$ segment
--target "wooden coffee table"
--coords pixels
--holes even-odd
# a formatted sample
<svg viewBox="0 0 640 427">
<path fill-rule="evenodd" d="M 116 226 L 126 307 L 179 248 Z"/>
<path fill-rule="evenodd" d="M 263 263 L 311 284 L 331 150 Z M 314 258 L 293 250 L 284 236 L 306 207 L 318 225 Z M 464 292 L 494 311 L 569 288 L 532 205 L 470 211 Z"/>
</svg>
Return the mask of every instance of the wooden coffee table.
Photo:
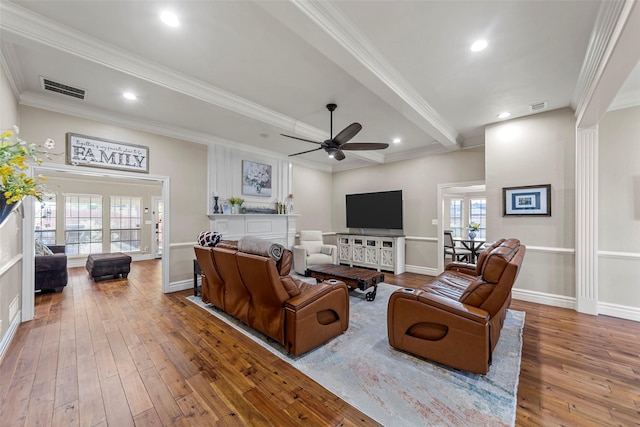
<svg viewBox="0 0 640 427">
<path fill-rule="evenodd" d="M 384 274 L 373 270 L 355 267 L 351 267 L 342 265 L 326 264 L 310 266 L 305 272 L 305 276 L 314 278 L 319 282 L 326 280 L 335 279 L 341 280 L 351 289 L 358 289 L 365 292 L 365 299 L 368 301 L 373 301 L 376 295 L 378 282 L 379 283 L 384 281 Z M 373 291 L 366 291 L 373 286 Z"/>
</svg>

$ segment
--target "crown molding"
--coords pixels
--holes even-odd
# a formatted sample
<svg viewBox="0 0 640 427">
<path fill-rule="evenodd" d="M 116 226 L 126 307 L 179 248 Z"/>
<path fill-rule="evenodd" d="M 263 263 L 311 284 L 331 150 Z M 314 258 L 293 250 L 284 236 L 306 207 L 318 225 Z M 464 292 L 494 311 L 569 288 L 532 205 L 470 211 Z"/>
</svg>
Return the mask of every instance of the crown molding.
<svg viewBox="0 0 640 427">
<path fill-rule="evenodd" d="M 15 97 L 18 98 L 24 87 L 24 81 L 20 72 L 19 62 L 18 62 L 13 45 L 12 45 L 3 41 L 0 44 L 0 64 L 2 67 L 8 80 Z"/>
<path fill-rule="evenodd" d="M 640 90 L 626 93 L 615 98 L 611 105 L 609 107 L 607 111 L 613 111 L 621 109 L 630 108 L 640 106 Z"/>
<path fill-rule="evenodd" d="M 615 95 L 612 91 L 620 87 L 614 88 L 611 82 L 614 74 L 620 74 L 621 70 L 629 66 L 623 65 L 619 58 L 627 55 L 623 53 L 616 53 L 616 49 L 624 49 L 619 46 L 635 42 L 628 39 L 636 37 L 630 34 L 638 31 L 634 26 L 639 14 L 635 0 L 602 2 L 590 40 L 571 104 L 577 118 L 578 127 L 589 127 L 596 123 L 612 101 Z M 608 68 L 615 68 L 610 72 Z M 631 57 L 625 60 L 629 61 Z"/>
<path fill-rule="evenodd" d="M 11 3 L 0 2 L 0 20 L 3 30 L 15 36 L 68 53 L 165 88 L 234 112 L 308 139 L 321 140 L 326 139 L 326 131 L 314 127 L 231 93 L 135 55 L 38 15 L 26 9 Z M 360 152 L 353 155 L 376 162 L 380 162 L 384 160 L 368 153 Z"/>
<path fill-rule="evenodd" d="M 48 46 L 98 64 L 202 101 L 218 106 L 287 131 L 291 131 L 295 128 L 297 133 L 310 138 L 324 137 L 325 132 L 307 125 L 301 124 L 294 119 L 236 95 L 140 57 L 42 17 L 14 4 L 4 2 L 0 3 L 1 21 L 3 30 L 36 43 Z"/>
<path fill-rule="evenodd" d="M 351 21 L 330 2 L 317 2 L 291 0 L 289 1 L 331 37 L 346 51 L 388 88 L 394 92 L 415 114 L 408 114 L 400 112 L 436 139 L 449 150 L 456 150 L 461 149 L 457 141 L 458 135 L 453 126 L 448 123 L 403 77 L 384 56 Z M 419 120 L 414 119 L 416 113 Z"/>
</svg>

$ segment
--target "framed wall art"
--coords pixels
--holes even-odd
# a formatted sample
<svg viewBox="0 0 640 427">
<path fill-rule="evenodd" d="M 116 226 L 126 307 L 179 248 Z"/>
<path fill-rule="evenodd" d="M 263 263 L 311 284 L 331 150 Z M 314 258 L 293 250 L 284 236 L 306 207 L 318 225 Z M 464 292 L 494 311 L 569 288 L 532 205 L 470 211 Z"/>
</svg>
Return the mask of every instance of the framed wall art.
<svg viewBox="0 0 640 427">
<path fill-rule="evenodd" d="M 242 160 L 242 194 L 246 195 L 268 197 L 272 196 L 272 166 L 246 160 Z"/>
<path fill-rule="evenodd" d="M 72 133 L 66 133 L 66 164 L 78 166 L 87 166 L 110 169 L 147 173 L 149 172 L 149 165 L 148 161 L 149 151 L 148 147 Z"/>
<path fill-rule="evenodd" d="M 551 184 L 545 185 L 538 185 L 519 187 L 513 187 L 503 188 L 503 216 L 551 216 Z"/>
</svg>

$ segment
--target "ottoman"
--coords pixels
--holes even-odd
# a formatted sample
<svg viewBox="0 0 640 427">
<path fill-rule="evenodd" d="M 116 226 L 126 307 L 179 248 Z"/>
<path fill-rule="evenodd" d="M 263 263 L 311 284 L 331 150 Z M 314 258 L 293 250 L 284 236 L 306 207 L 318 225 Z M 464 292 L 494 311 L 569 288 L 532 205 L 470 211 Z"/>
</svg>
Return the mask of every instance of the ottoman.
<svg viewBox="0 0 640 427">
<path fill-rule="evenodd" d="M 102 254 L 92 254 L 87 257 L 86 268 L 94 281 L 105 276 L 111 276 L 115 277 L 119 275 L 126 279 L 130 270 L 131 257 L 123 253 L 104 253 Z"/>
</svg>

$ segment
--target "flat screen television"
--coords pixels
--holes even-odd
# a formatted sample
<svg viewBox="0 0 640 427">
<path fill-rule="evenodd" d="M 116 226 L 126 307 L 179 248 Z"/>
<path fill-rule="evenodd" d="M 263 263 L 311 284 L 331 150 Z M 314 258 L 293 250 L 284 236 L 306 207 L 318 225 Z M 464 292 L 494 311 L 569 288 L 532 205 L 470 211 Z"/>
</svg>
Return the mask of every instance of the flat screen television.
<svg viewBox="0 0 640 427">
<path fill-rule="evenodd" d="M 402 190 L 396 190 L 394 191 L 389 191 L 369 193 L 351 194 L 346 194 L 346 228 L 390 229 L 403 229 L 403 203 Z"/>
</svg>

